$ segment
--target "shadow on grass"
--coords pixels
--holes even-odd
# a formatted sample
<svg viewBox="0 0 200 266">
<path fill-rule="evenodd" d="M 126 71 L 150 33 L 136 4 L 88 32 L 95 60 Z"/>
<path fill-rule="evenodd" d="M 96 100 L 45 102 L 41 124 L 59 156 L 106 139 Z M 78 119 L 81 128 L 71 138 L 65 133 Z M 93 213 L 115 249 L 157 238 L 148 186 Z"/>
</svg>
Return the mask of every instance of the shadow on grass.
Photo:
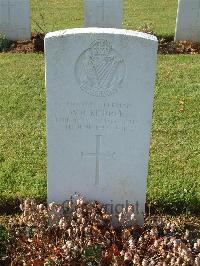
<svg viewBox="0 0 200 266">
<path fill-rule="evenodd" d="M 162 214 L 171 215 L 185 215 L 187 216 L 192 215 L 199 216 L 200 214 L 200 200 L 196 198 L 193 202 L 187 202 L 183 200 L 178 200 L 175 202 L 158 201 L 154 204 L 153 202 L 152 204 L 146 203 L 145 210 L 146 214 L 151 215 L 164 215 Z"/>
<path fill-rule="evenodd" d="M 20 206 L 20 204 L 24 202 L 25 199 L 13 198 L 4 198 L 6 199 L 1 199 L 0 204 L 0 215 L 12 215 L 16 214 L 21 213 Z M 46 199 L 42 198 L 34 198 L 34 201 L 38 204 L 45 204 L 47 203 Z"/>
<path fill-rule="evenodd" d="M 158 39 L 158 41 L 165 40 L 165 42 L 170 42 L 174 41 L 174 35 L 156 35 L 156 36 Z"/>
</svg>

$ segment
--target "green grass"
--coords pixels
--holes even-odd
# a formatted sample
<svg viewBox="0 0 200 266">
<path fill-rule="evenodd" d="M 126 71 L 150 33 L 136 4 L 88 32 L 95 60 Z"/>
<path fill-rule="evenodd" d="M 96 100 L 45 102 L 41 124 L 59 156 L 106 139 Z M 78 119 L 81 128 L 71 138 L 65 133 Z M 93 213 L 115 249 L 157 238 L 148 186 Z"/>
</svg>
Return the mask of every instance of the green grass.
<svg viewBox="0 0 200 266">
<path fill-rule="evenodd" d="M 199 121 L 200 117 L 199 108 L 200 97 L 199 66 L 200 55 L 191 56 L 187 55 L 159 56 L 154 106 L 154 111 L 148 182 L 148 203 L 155 206 L 160 210 L 189 211 L 194 212 L 200 210 L 200 166 Z M 44 55 L 32 54 L 0 54 L 0 67 L 1 71 L 0 88 L 1 93 L 0 102 L 0 210 L 18 203 L 18 199 L 30 197 L 40 200 L 46 200 L 46 156 L 45 103 L 44 66 Z M 158 35 L 174 35 L 177 5 L 177 0 L 156 0 L 152 1 L 146 0 L 124 0 L 124 28 L 135 29 L 149 27 Z M 47 1 L 31 0 L 32 31 L 39 32 L 45 32 L 68 28 L 84 26 L 83 15 L 83 0 L 51 0 Z"/>
<path fill-rule="evenodd" d="M 157 81 L 154 106 L 154 113 L 150 164 L 148 184 L 148 201 L 154 203 L 162 207 L 163 210 L 171 209 L 176 210 L 195 211 L 200 210 L 200 148 L 199 139 L 200 131 L 199 127 L 200 111 L 199 107 L 200 97 L 200 85 L 198 71 L 199 73 L 199 56 L 189 56 L 185 55 L 175 56 L 160 56 L 159 59 Z"/>
<path fill-rule="evenodd" d="M 31 0 L 31 9 L 32 27 L 32 31 L 41 32 L 41 28 L 45 32 L 53 31 L 62 29 L 78 27 L 82 27 L 83 23 L 83 1 L 79 0 L 51 0 L 45 1 L 35 0 Z"/>
<path fill-rule="evenodd" d="M 200 84 L 199 79 L 199 64 L 200 56 L 180 55 L 159 56 L 154 106 L 154 113 L 148 184 L 148 202 L 157 205 L 162 211 L 167 209 L 183 211 L 187 210 L 194 211 L 200 210 L 200 168 L 199 121 Z M 11 201 L 27 197 L 32 197 L 43 200 L 46 198 L 46 153 L 45 108 L 44 65 L 44 55 L 32 54 L 0 54 L 0 63 L 1 73 L 0 86 L 1 90 L 0 105 L 0 208 Z"/>
<path fill-rule="evenodd" d="M 0 54 L 0 65 L 1 73 L 0 86 L 1 90 L 0 105 L 0 168 L 0 205 L 12 199 L 31 196 L 38 198 L 44 198 L 46 194 L 46 157 L 45 134 L 45 100 L 43 55 L 38 55 Z"/>
<path fill-rule="evenodd" d="M 167 36 L 174 36 L 176 20 L 177 6 L 177 0 L 151 0 L 153 1 L 147 0 L 125 0 L 124 15 L 124 28 L 129 29 L 137 29 L 144 28 L 148 25 L 156 35 Z"/>
<path fill-rule="evenodd" d="M 174 35 L 176 19 L 177 5 L 177 0 L 152 0 L 154 1 L 146 0 L 124 0 L 124 28 L 129 29 L 137 29 L 144 28 L 148 26 L 158 35 L 165 35 L 169 36 Z M 36 0 L 31 0 L 32 27 L 32 31 L 41 32 L 41 31 L 46 32 L 69 28 L 78 27 L 83 27 L 84 23 L 83 0 L 50 0 L 46 1 Z"/>
</svg>

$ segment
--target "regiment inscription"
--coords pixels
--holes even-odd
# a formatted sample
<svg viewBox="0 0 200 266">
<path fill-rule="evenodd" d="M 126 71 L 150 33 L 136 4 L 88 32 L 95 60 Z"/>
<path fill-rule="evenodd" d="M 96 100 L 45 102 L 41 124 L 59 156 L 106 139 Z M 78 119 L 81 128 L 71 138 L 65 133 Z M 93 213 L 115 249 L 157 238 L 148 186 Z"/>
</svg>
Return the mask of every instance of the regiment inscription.
<svg viewBox="0 0 200 266">
<path fill-rule="evenodd" d="M 79 102 L 67 102 L 60 106 L 60 110 L 55 116 L 55 122 L 63 127 L 64 129 L 73 131 L 74 130 L 114 130 L 120 132 L 133 131 L 135 122 L 132 115 L 132 111 L 133 105 L 129 103 L 124 103 L 104 102 L 97 104 L 93 102 L 87 102 L 83 103 Z"/>
</svg>

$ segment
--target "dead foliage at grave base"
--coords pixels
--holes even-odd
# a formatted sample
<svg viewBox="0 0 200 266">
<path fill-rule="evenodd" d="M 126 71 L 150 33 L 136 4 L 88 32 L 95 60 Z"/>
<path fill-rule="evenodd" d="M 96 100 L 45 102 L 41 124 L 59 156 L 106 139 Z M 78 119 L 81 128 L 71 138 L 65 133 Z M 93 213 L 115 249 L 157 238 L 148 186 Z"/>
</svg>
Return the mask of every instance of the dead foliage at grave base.
<svg viewBox="0 0 200 266">
<path fill-rule="evenodd" d="M 19 216 L 11 219 L 6 225 L 9 236 L 6 243 L 7 247 L 7 253 L 0 261 L 1 265 L 10 265 L 14 266 L 23 265 L 31 266 L 54 265 L 123 265 L 161 266 L 168 265 L 200 265 L 200 247 L 199 230 L 194 230 L 190 231 L 190 226 L 183 217 L 174 220 L 169 217 L 149 217 L 145 219 L 145 226 L 141 227 L 137 225 L 136 218 L 133 207 L 130 205 L 127 210 L 124 209 L 118 216 L 119 226 L 114 228 L 112 225 L 110 216 L 106 211 L 103 205 L 98 202 L 89 203 L 80 197 L 76 197 L 61 205 L 52 203 L 47 206 L 42 204 L 38 205 L 33 200 L 26 200 L 20 207 L 23 213 Z"/>
<path fill-rule="evenodd" d="M 158 53 L 161 54 L 192 54 L 190 55 L 199 54 L 200 52 L 200 43 L 196 43 L 191 41 L 178 41 L 176 42 L 174 41 L 170 38 L 161 38 L 159 41 L 159 46 Z"/>
<path fill-rule="evenodd" d="M 7 52 L 16 53 L 37 53 L 44 52 L 44 37 L 45 35 L 41 33 L 32 33 L 32 35 L 31 40 L 19 41 L 13 41 L 10 47 L 7 51 Z"/>
<path fill-rule="evenodd" d="M 158 37 L 159 41 L 158 53 L 161 54 L 192 54 L 190 55 L 199 54 L 200 52 L 200 43 L 196 43 L 191 41 L 179 41 L 177 42 L 173 41 L 173 37 Z M 39 33 L 33 33 L 32 36 L 31 40 L 25 41 L 18 41 L 12 42 L 10 48 L 6 50 L 6 52 L 17 53 L 37 53 L 44 52 L 44 40 L 45 34 Z"/>
</svg>

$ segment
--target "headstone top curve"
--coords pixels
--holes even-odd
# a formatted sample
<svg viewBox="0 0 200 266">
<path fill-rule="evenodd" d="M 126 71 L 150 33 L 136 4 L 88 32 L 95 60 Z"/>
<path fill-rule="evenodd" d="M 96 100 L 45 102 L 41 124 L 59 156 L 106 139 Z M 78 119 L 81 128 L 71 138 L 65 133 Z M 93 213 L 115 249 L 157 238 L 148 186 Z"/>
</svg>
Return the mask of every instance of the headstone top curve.
<svg viewBox="0 0 200 266">
<path fill-rule="evenodd" d="M 145 39 L 156 42 L 158 42 L 157 38 L 156 36 L 141 32 L 137 31 L 127 30 L 123 29 L 107 28 L 101 28 L 92 27 L 88 28 L 79 28 L 69 29 L 52 32 L 47 33 L 44 39 L 57 38 L 63 37 L 69 35 L 92 34 L 110 34 L 123 35 L 135 37 Z"/>
</svg>

